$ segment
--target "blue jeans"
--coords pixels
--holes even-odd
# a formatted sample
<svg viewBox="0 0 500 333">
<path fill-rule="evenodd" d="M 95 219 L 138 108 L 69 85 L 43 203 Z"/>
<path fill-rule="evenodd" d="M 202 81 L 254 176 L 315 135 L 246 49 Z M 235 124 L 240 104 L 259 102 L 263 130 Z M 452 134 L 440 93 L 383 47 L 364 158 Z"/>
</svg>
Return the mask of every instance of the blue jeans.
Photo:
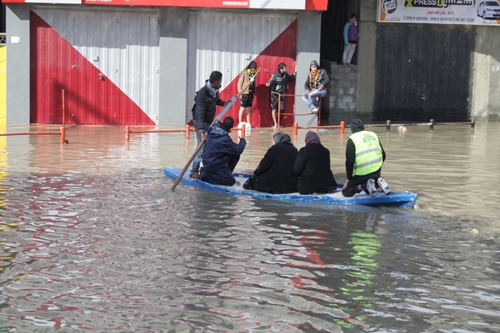
<svg viewBox="0 0 500 333">
<path fill-rule="evenodd" d="M 321 90 L 313 89 L 308 92 L 310 93 L 303 93 L 302 98 L 311 110 L 315 108 L 318 108 L 318 99 L 325 96 L 326 94 L 326 90 L 324 89 Z"/>
<path fill-rule="evenodd" d="M 205 147 L 201 147 L 201 148 L 198 152 L 193 160 L 192 166 L 191 173 L 199 172 L 200 166 L 200 164 L 202 160 L 203 148 Z M 195 123 L 196 141 L 196 147 L 198 147 L 201 141 L 201 136 L 199 130 Z M 204 126 L 205 134 L 208 130 L 209 126 L 210 125 L 205 123 Z"/>
</svg>

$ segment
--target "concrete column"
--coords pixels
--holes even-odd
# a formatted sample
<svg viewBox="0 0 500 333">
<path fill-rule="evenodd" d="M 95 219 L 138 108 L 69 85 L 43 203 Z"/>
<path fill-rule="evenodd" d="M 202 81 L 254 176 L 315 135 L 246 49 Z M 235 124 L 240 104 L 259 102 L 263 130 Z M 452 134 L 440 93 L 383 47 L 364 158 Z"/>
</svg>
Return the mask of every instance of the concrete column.
<svg viewBox="0 0 500 333">
<path fill-rule="evenodd" d="M 186 100 L 188 45 L 188 10 L 185 8 L 173 7 L 162 7 L 160 10 L 160 78 L 159 115 L 158 126 L 168 126 L 183 127 L 186 122 L 186 113 L 188 108 Z"/>
<path fill-rule="evenodd" d="M 7 79 L 6 84 L 7 88 L 6 115 L 6 124 L 15 124 L 28 125 L 30 122 L 30 6 L 23 4 L 6 4 L 7 40 Z"/>
<path fill-rule="evenodd" d="M 298 15 L 297 42 L 297 61 L 298 71 L 295 88 L 295 94 L 301 94 L 305 92 L 304 85 L 309 73 L 309 67 L 312 60 L 315 60 L 320 63 L 321 13 L 312 11 L 300 11 Z M 298 122 L 299 126 L 317 126 L 317 116 L 313 115 L 308 116 L 295 116 L 295 122 Z M 305 114 L 311 112 L 300 96 L 295 98 L 295 113 Z M 328 102 L 325 98 L 324 102 Z"/>
<path fill-rule="evenodd" d="M 361 0 L 359 19 L 359 28 L 360 38 L 358 43 L 357 52 L 358 86 L 357 87 L 358 91 L 356 107 L 356 113 L 373 113 L 374 96 L 375 88 L 375 65 L 376 43 L 376 2 L 368 0 Z"/>
</svg>

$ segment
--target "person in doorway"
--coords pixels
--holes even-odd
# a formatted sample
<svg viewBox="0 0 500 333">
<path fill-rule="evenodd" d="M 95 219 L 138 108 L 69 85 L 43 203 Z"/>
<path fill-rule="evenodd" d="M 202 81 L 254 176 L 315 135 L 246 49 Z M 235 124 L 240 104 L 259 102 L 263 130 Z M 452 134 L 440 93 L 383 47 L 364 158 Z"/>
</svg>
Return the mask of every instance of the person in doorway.
<svg viewBox="0 0 500 333">
<path fill-rule="evenodd" d="M 346 159 L 345 163 L 347 179 L 343 186 L 342 194 L 346 197 L 351 197 L 363 190 L 372 197 L 378 192 L 377 187 L 387 194 L 391 192 L 391 188 L 381 175 L 381 168 L 386 158 L 386 154 L 376 134 L 369 131 L 365 131 L 363 122 L 359 119 L 353 119 L 351 123 L 351 135 L 348 140 L 346 146 Z"/>
<path fill-rule="evenodd" d="M 252 128 L 256 128 L 251 125 L 251 121 L 250 116 L 251 108 L 253 103 L 255 91 L 255 78 L 257 74 L 257 64 L 255 61 L 251 61 L 247 67 L 245 71 L 240 74 L 238 82 L 238 93 L 243 93 L 240 97 L 240 105 L 241 105 L 238 116 L 239 124 L 241 124 L 243 120 L 243 115 L 245 111 L 246 117 L 246 123 Z M 252 82 L 249 87 L 245 88 L 249 82 Z"/>
<path fill-rule="evenodd" d="M 309 131 L 306 135 L 305 140 L 306 146 L 300 149 L 299 151 L 292 170 L 299 175 L 299 179 L 297 183 L 297 189 L 300 194 L 327 193 L 331 193 L 337 190 L 337 184 L 331 170 L 330 151 L 321 144 L 319 136 L 315 132 Z"/>
<path fill-rule="evenodd" d="M 309 108 L 312 113 L 318 113 L 319 98 L 326 96 L 326 91 L 327 85 L 330 81 L 329 75 L 325 70 L 320 68 L 317 61 L 313 60 L 310 65 L 310 70 L 308 75 L 304 86 L 306 90 L 302 97 L 302 98 Z"/>
<path fill-rule="evenodd" d="M 343 62 L 343 66 L 351 66 L 351 62 L 357 46 L 359 35 L 357 18 L 355 14 L 351 14 L 347 22 L 344 27 L 343 34 L 344 43 Z"/>
<path fill-rule="evenodd" d="M 235 143 L 229 136 L 230 131 L 234 125 L 234 119 L 231 117 L 226 117 L 223 122 L 217 122 L 214 126 L 210 127 L 207 133 L 206 144 L 203 154 L 203 168 L 201 174 L 201 179 L 211 184 L 231 186 L 235 184 L 236 180 L 232 174 L 247 143 L 244 138 L 239 138 L 239 143 Z"/>
<path fill-rule="evenodd" d="M 295 71 L 292 75 L 288 75 L 286 66 L 284 63 L 280 63 L 276 72 L 271 75 L 270 80 L 266 84 L 266 86 L 271 87 L 271 97 L 272 117 L 274 125 L 273 127 L 276 128 L 278 127 L 277 117 L 278 103 L 279 98 L 280 109 L 280 113 L 283 113 L 285 109 L 285 96 L 278 96 L 282 94 L 285 94 L 288 86 L 288 82 L 295 80 L 298 70 L 296 65 Z"/>
<path fill-rule="evenodd" d="M 205 81 L 205 85 L 197 92 L 194 99 L 195 103 L 192 109 L 192 114 L 195 128 L 197 147 L 203 138 L 205 138 L 205 133 L 214 120 L 216 109 L 216 105 L 223 106 L 227 104 L 219 98 L 219 90 L 222 84 L 222 73 L 218 71 L 213 71 L 208 80 Z M 203 146 L 194 158 L 190 175 L 190 178 L 196 179 L 200 178 L 199 172 L 203 151 Z"/>
<path fill-rule="evenodd" d="M 242 186 L 246 189 L 252 189 L 263 192 L 274 193 L 291 193 L 297 191 L 296 186 L 298 177 L 293 171 L 293 165 L 297 156 L 298 151 L 292 143 L 289 135 L 285 133 L 279 132 L 273 135 L 273 145 L 268 150 L 253 173 L 252 177 Z"/>
</svg>

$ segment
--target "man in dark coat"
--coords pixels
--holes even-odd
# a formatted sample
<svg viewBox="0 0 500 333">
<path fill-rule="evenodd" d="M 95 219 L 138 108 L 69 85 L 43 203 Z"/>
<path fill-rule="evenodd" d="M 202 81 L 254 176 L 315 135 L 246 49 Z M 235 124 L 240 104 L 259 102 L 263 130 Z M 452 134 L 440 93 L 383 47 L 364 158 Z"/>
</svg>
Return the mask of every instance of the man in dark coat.
<svg viewBox="0 0 500 333">
<path fill-rule="evenodd" d="M 270 147 L 265 155 L 253 173 L 253 176 L 242 186 L 247 189 L 254 189 L 258 191 L 272 193 L 291 193 L 297 191 L 296 186 L 298 176 L 293 171 L 293 165 L 297 156 L 298 151 L 291 142 L 290 136 L 286 133 L 278 132 L 273 135 L 274 146 Z"/>
<path fill-rule="evenodd" d="M 196 93 L 195 100 L 195 104 L 192 109 L 194 124 L 196 132 L 196 141 L 198 146 L 203 138 L 205 138 L 205 133 L 214 120 L 216 109 L 216 105 L 223 106 L 227 104 L 219 98 L 219 92 L 222 82 L 222 73 L 218 71 L 213 71 L 203 87 Z M 204 147 L 202 147 L 194 158 L 190 175 L 190 178 L 199 178 L 199 169 Z"/>
<path fill-rule="evenodd" d="M 301 194 L 326 193 L 330 193 L 336 191 L 337 185 L 331 170 L 330 157 L 330 151 L 320 143 L 320 138 L 315 132 L 309 131 L 306 135 L 305 140 L 306 146 L 300 149 L 293 168 L 294 172 L 300 176 L 297 185 L 298 192 Z"/>
<path fill-rule="evenodd" d="M 208 130 L 207 137 L 202 159 L 203 163 L 203 170 L 201 173 L 201 179 L 211 184 L 231 186 L 235 184 L 236 180 L 232 173 L 239 160 L 242 153 L 246 145 L 245 138 L 240 138 L 239 143 L 235 143 L 229 136 L 230 129 L 234 127 L 234 119 L 231 117 L 226 117 L 222 123 L 218 122 Z"/>
</svg>

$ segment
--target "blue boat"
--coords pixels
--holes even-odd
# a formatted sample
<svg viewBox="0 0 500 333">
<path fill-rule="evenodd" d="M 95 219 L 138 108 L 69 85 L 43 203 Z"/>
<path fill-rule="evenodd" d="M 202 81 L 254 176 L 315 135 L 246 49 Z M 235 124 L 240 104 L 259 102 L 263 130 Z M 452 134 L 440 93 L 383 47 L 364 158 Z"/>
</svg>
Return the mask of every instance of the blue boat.
<svg viewBox="0 0 500 333">
<path fill-rule="evenodd" d="M 268 199 L 291 202 L 305 202 L 344 205 L 384 206 L 406 207 L 414 204 L 418 195 L 409 191 L 401 192 L 393 192 L 386 194 L 381 191 L 374 196 L 370 196 L 362 192 L 352 197 L 344 197 L 341 192 L 342 185 L 339 185 L 337 193 L 324 194 L 302 195 L 298 193 L 282 194 L 273 194 L 244 189 L 242 186 L 250 176 L 249 174 L 234 173 L 237 182 L 234 186 L 225 186 L 215 185 L 196 179 L 190 179 L 188 175 L 190 173 L 185 173 L 180 181 L 181 183 L 192 186 L 197 187 L 216 192 L 234 195 L 245 195 L 264 199 Z M 171 168 L 164 168 L 165 174 L 176 180 L 183 169 Z"/>
</svg>

